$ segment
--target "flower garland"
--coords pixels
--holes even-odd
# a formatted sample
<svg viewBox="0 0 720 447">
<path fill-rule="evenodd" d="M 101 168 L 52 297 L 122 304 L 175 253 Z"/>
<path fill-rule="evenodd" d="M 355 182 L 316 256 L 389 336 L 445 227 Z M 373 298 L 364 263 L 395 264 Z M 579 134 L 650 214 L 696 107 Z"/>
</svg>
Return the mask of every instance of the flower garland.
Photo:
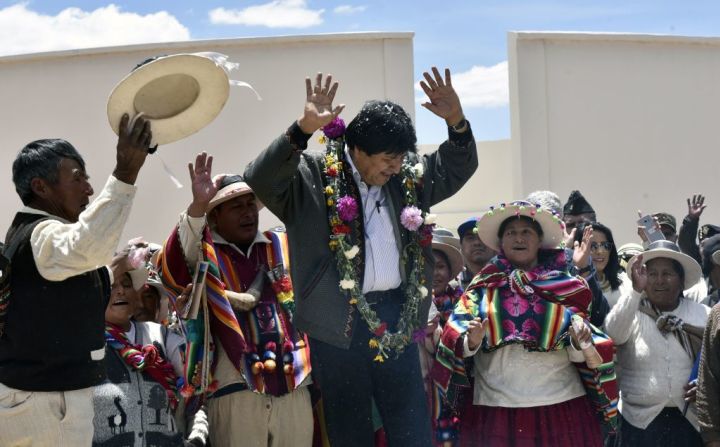
<svg viewBox="0 0 720 447">
<path fill-rule="evenodd" d="M 359 230 L 359 205 L 348 189 L 354 180 L 345 176 L 345 144 L 344 139 L 345 125 L 342 119 L 336 118 L 322 129 L 325 135 L 320 142 L 325 143 L 327 148 L 324 160 L 325 190 L 329 224 L 331 232 L 329 247 L 334 252 L 340 277 L 339 287 L 344 296 L 348 296 L 350 305 L 355 305 L 374 337 L 369 340 L 369 348 L 378 350 L 374 361 L 382 362 L 392 353 L 399 355 L 410 342 L 424 339 L 425 325 L 418 319 L 419 305 L 429 292 L 425 286 L 424 269 L 425 260 L 421 249 L 431 244 L 435 216 L 424 212 L 418 208 L 417 187 L 421 182 L 423 173 L 423 163 L 412 165 L 406 157 L 400 173 L 405 205 L 401 213 L 400 220 L 409 241 L 403 248 L 401 255 L 403 264 L 411 266 L 403 291 L 406 298 L 395 332 L 389 331 L 387 322 L 381 321 L 362 293 L 358 274 L 363 257 L 359 246 L 351 243 L 363 237 Z"/>
</svg>

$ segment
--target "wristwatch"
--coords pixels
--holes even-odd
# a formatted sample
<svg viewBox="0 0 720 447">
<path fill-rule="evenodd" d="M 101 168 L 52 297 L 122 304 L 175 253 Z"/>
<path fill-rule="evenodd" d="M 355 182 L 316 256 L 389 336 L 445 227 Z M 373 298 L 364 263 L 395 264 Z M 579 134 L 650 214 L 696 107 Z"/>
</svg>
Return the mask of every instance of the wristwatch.
<svg viewBox="0 0 720 447">
<path fill-rule="evenodd" d="M 459 133 L 464 132 L 467 128 L 467 121 L 464 117 L 459 123 L 453 126 L 449 126 L 454 132 Z"/>
</svg>

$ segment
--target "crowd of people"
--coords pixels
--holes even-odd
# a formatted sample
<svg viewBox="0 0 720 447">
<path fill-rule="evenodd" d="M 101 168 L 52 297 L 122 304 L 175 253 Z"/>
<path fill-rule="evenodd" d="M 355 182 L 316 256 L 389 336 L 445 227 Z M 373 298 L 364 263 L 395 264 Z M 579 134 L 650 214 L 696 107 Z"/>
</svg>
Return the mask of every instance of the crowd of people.
<svg viewBox="0 0 720 447">
<path fill-rule="evenodd" d="M 0 446 L 412 446 L 720 446 L 720 264 L 720 226 L 700 225 L 706 198 L 693 196 L 679 230 L 675 216 L 660 211 L 652 215 L 652 227 L 638 226 L 638 240 L 621 245 L 580 191 L 573 191 L 564 205 L 555 192 L 539 191 L 481 210 L 476 217 L 441 229 L 429 208 L 456 193 L 476 171 L 478 161 L 473 135 L 449 75 L 433 68 L 420 83 L 429 100 L 422 105 L 448 124 L 448 139 L 433 153 L 418 155 L 411 117 L 391 101 L 368 101 L 347 126 L 338 116 L 345 106 L 333 104 L 339 84 L 323 74 L 307 80 L 304 112 L 240 173 L 216 174 L 213 156 L 201 152 L 188 167 L 192 195 L 162 244 L 135 239 L 116 252 L 136 191 L 135 183 L 153 142 L 151 119 L 123 116 L 119 125 L 116 168 L 95 200 L 81 154 L 64 139 L 33 140 L 18 153 L 12 168 L 13 181 L 23 204 L 6 235 L 0 290 Z M 262 232 L 259 210 L 265 207 L 284 224 Z M 326 152 L 306 151 L 309 138 L 321 129 Z"/>
</svg>

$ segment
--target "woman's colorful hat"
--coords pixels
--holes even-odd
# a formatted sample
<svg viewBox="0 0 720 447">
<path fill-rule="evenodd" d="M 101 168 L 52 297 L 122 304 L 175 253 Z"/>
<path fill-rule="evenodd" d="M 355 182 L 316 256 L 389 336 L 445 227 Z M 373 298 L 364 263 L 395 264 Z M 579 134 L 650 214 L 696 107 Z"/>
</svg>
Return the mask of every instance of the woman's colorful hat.
<svg viewBox="0 0 720 447">
<path fill-rule="evenodd" d="M 541 248 L 546 249 L 559 248 L 563 240 L 565 225 L 555 213 L 538 205 L 523 201 L 516 201 L 507 204 L 503 203 L 489 209 L 486 213 L 479 218 L 477 225 L 477 234 L 485 245 L 498 252 L 500 251 L 500 240 L 498 232 L 502 223 L 508 218 L 524 216 L 531 218 L 539 224 L 543 231 L 543 235 Z"/>
</svg>

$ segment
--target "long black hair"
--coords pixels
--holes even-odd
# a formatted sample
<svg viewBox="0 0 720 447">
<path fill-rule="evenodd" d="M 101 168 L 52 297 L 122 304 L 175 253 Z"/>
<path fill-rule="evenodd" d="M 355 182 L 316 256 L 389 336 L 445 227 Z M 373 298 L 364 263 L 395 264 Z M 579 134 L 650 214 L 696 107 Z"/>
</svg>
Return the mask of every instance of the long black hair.
<svg viewBox="0 0 720 447">
<path fill-rule="evenodd" d="M 610 284 L 612 290 L 616 290 L 620 287 L 621 281 L 619 275 L 622 270 L 620 265 L 616 247 L 612 232 L 607 226 L 597 222 L 593 222 L 580 225 L 577 229 L 575 235 L 575 241 L 580 242 L 586 225 L 591 225 L 594 231 L 601 231 L 612 245 L 609 252 L 608 262 L 603 272 Z"/>
</svg>

